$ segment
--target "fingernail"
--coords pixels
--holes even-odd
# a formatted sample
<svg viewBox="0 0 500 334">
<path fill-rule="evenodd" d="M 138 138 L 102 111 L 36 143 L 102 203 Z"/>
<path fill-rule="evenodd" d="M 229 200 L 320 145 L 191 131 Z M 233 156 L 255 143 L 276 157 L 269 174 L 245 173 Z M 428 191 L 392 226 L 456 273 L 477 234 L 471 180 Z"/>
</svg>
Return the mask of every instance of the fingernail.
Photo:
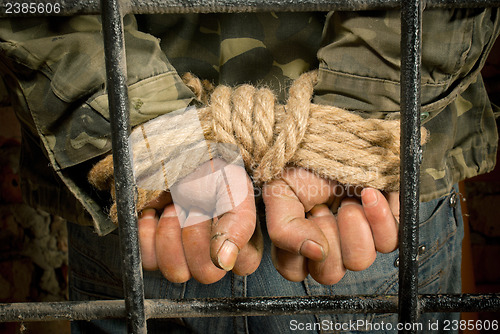
<svg viewBox="0 0 500 334">
<path fill-rule="evenodd" d="M 152 208 L 149 208 L 142 210 L 140 214 L 140 218 L 142 219 L 147 218 L 155 218 L 156 216 L 156 210 Z"/>
<path fill-rule="evenodd" d="M 310 259 L 314 261 L 321 261 L 323 260 L 325 256 L 323 248 L 317 243 L 311 240 L 308 240 L 304 241 L 299 251 L 301 255 Z"/>
<path fill-rule="evenodd" d="M 350 205 L 360 205 L 358 201 L 348 198 L 343 200 L 342 201 L 338 210 L 343 209 L 341 208 L 346 207 Z"/>
<path fill-rule="evenodd" d="M 166 218 L 177 217 L 177 213 L 175 208 L 170 206 L 167 206 L 163 211 L 160 217 L 161 218 Z"/>
<path fill-rule="evenodd" d="M 234 243 L 229 240 L 225 240 L 223 244 L 219 250 L 218 255 L 218 263 L 221 268 L 227 271 L 230 271 L 234 267 L 238 253 L 239 253 L 239 249 Z"/>
<path fill-rule="evenodd" d="M 378 200 L 377 193 L 376 195 L 376 190 L 371 188 L 364 188 L 362 192 L 362 197 L 361 195 L 363 206 L 367 207 L 371 207 L 377 204 Z"/>
</svg>

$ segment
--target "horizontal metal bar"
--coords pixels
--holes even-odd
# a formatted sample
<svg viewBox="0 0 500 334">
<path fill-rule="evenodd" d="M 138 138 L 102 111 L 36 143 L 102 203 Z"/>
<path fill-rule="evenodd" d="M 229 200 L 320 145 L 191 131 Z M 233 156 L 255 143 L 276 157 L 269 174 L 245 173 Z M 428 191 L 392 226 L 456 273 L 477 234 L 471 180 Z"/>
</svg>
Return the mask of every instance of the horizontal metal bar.
<svg viewBox="0 0 500 334">
<path fill-rule="evenodd" d="M 451 295 L 420 295 L 419 298 L 420 312 L 426 313 L 433 312 L 500 312 L 500 293 L 495 293 L 493 294 L 473 294 Z"/>
<path fill-rule="evenodd" d="M 240 298 L 161 300 L 145 299 L 146 318 L 209 317 L 236 316 L 255 316 L 297 314 L 368 313 L 396 313 L 398 309 L 398 295 L 361 295 L 359 296 L 319 296 L 297 297 L 264 297 Z M 60 302 L 23 303 L 0 304 L 0 322 L 17 322 L 67 320 L 91 320 L 109 318 L 126 318 L 126 312 L 124 300 L 117 300 L 105 301 L 94 301 Z M 500 312 L 500 294 L 430 295 L 418 295 L 420 312 Z"/>
<path fill-rule="evenodd" d="M 22 303 L 0 304 L 0 322 L 45 321 L 64 320 L 89 320 L 109 318 L 126 318 L 126 313 L 124 300 L 112 300 L 108 301 L 96 300 L 98 301 L 58 302 L 36 302 Z"/>
<path fill-rule="evenodd" d="M 341 10 L 350 11 L 384 9 L 400 8 L 400 0 L 294 0 L 216 0 L 132 0 L 123 2 L 124 13 L 143 14 L 178 13 L 192 13 L 199 12 L 204 13 L 253 12 L 276 11 L 288 12 L 293 11 L 320 11 Z M 21 6 L 18 11 L 7 1 L 3 1 L 0 5 L 0 17 L 52 16 L 54 15 L 67 16 L 82 14 L 101 14 L 99 0 L 43 0 L 39 0 L 35 2 L 39 7 L 30 9 L 29 5 L 23 10 Z M 426 0 L 426 8 L 436 7 L 445 8 L 451 8 L 500 7 L 500 0 Z M 38 9 L 41 4 L 51 4 L 50 11 L 45 6 L 43 11 Z M 25 3 L 29 4 L 28 0 L 20 0 L 15 3 Z M 52 6 L 57 3 L 57 10 Z"/>
<path fill-rule="evenodd" d="M 392 313 L 397 312 L 397 296 L 312 296 L 310 297 L 265 297 L 243 298 L 227 298 L 213 299 L 168 301 L 170 300 L 149 300 L 147 312 L 149 318 L 182 317 L 189 317 L 262 316 L 292 314 L 319 314 L 342 313 Z"/>
</svg>

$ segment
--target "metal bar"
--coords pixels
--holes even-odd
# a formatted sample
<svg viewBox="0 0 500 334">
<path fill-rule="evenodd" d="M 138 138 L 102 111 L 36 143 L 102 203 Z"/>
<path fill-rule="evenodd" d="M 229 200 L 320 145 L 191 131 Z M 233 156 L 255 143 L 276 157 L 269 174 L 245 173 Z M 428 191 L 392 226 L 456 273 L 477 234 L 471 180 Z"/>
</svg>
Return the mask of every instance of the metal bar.
<svg viewBox="0 0 500 334">
<path fill-rule="evenodd" d="M 81 301 L 59 302 L 30 302 L 22 303 L 0 304 L 0 322 L 19 322 L 42 321 L 69 320 L 90 320 L 110 318 L 126 318 L 126 312 L 124 300 L 99 300 L 95 301 Z"/>
<path fill-rule="evenodd" d="M 295 314 L 394 313 L 398 312 L 398 295 L 375 296 L 371 295 L 361 295 L 359 296 L 319 296 L 297 297 L 263 297 L 241 298 L 158 300 L 150 299 L 145 300 L 145 308 L 148 318 L 248 316 L 257 316 Z M 125 318 L 126 312 L 124 300 L 98 301 L 23 303 L 0 304 L 0 322 L 16 322 L 70 320 L 93 320 L 107 318 Z M 462 295 L 418 295 L 422 312 L 500 312 L 500 294 L 466 294 Z"/>
<path fill-rule="evenodd" d="M 130 132 L 128 91 L 126 82 L 127 76 L 126 61 L 123 28 L 123 22 L 119 0 L 102 0 L 102 22 L 106 65 L 107 87 L 109 104 L 113 154 L 115 188 L 119 227 L 120 249 L 122 260 L 122 272 L 124 284 L 124 295 L 127 314 L 128 333 L 147 333 L 144 306 L 144 287 L 138 237 L 137 218 L 135 199 L 137 191 L 134 181 L 131 157 L 131 152 L 128 139 Z"/>
<path fill-rule="evenodd" d="M 473 294 L 451 295 L 420 295 L 419 298 L 420 309 L 422 313 L 435 312 L 500 312 L 499 306 L 500 302 L 500 294 Z"/>
<path fill-rule="evenodd" d="M 397 296 L 309 296 L 307 297 L 265 297 L 243 298 L 227 298 L 196 300 L 148 300 L 148 318 L 164 318 L 166 314 L 170 317 L 213 317 L 215 312 L 217 317 L 242 316 L 262 316 L 292 314 L 323 314 L 346 313 L 395 313 L 397 309 Z"/>
<path fill-rule="evenodd" d="M 213 0 L 209 1 L 199 0 L 131 0 L 126 2 L 127 7 L 123 9 L 123 13 L 144 14 L 179 13 L 250 12 L 279 11 L 322 11 L 339 10 L 350 11 L 400 8 L 401 0 L 301 0 L 293 1 L 271 0 Z M 100 14 L 99 0 L 57 0 L 38 0 L 36 4 L 58 4 L 58 10 L 50 9 L 52 10 L 37 11 L 33 13 L 21 11 L 17 13 L 11 9 L 9 14 L 7 11 L 8 6 L 6 1 L 0 4 L 0 17 L 50 16 L 57 15 L 68 16 L 86 14 Z M 500 0 L 426 0 L 426 8 L 451 8 L 500 7 Z"/>
<path fill-rule="evenodd" d="M 401 15 L 401 162 L 400 173 L 401 177 L 400 192 L 401 219 L 400 224 L 400 241 L 399 300 L 399 322 L 407 324 L 417 323 L 419 314 L 418 293 L 418 238 L 420 165 L 422 158 L 420 124 L 420 91 L 421 75 L 420 70 L 421 56 L 422 5 L 420 0 L 402 0 Z M 410 326 L 398 332 L 405 333 L 416 333 L 415 329 Z"/>
</svg>

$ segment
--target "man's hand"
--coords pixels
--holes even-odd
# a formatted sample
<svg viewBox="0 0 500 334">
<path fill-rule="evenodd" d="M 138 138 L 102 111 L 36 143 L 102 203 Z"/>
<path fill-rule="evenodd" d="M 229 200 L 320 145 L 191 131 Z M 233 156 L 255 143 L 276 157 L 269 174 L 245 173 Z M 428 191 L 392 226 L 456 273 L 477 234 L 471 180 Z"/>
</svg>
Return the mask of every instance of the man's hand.
<svg viewBox="0 0 500 334">
<path fill-rule="evenodd" d="M 175 204 L 170 193 L 165 192 L 149 205 L 148 209 L 143 210 L 138 222 L 140 245 L 144 269 L 149 270 L 159 269 L 168 280 L 177 283 L 184 282 L 193 277 L 201 283 L 208 284 L 218 281 L 230 270 L 239 275 L 248 275 L 256 270 L 261 260 L 263 248 L 262 234 L 256 220 L 256 213 L 253 186 L 246 172 L 238 166 L 230 165 L 224 168 L 224 177 L 215 177 L 215 183 L 211 188 L 206 182 L 206 173 L 189 175 L 189 180 L 178 187 Z M 211 169 L 221 161 L 214 160 L 207 163 Z M 234 190 L 231 194 L 230 187 L 241 195 L 238 201 L 234 202 L 238 197 Z M 221 211 L 220 207 L 227 208 L 229 204 L 230 209 Z M 160 212 L 159 218 L 156 212 Z"/>
<path fill-rule="evenodd" d="M 397 249 L 399 202 L 399 193 L 389 193 L 386 198 L 381 192 L 371 188 L 366 188 L 361 191 L 360 196 L 346 196 L 346 189 L 334 182 L 323 179 L 302 168 L 287 168 L 281 178 L 265 185 L 263 189 L 263 197 L 266 208 L 267 227 L 273 244 L 272 253 L 273 263 L 282 276 L 291 281 L 301 281 L 309 274 L 321 284 L 334 284 L 341 280 L 347 269 L 358 271 L 368 268 L 376 258 L 376 251 L 387 253 Z M 332 211 L 336 211 L 338 206 L 337 216 Z"/>
</svg>

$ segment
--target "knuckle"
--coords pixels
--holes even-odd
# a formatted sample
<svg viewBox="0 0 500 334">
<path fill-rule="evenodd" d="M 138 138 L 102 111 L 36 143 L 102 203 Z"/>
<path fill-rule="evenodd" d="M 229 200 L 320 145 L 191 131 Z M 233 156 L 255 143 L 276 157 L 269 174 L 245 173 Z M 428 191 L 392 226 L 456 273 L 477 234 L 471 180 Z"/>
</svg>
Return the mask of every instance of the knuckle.
<svg viewBox="0 0 500 334">
<path fill-rule="evenodd" d="M 319 283 L 325 285 L 332 285 L 337 283 L 340 282 L 345 275 L 346 271 L 344 270 L 342 271 L 338 271 L 333 273 L 318 275 L 312 275 L 315 280 Z"/>
<path fill-rule="evenodd" d="M 361 271 L 366 269 L 372 265 L 375 260 L 376 254 L 374 251 L 372 252 L 368 252 L 364 254 L 360 255 L 357 256 L 344 262 L 345 267 L 350 270 L 355 271 Z"/>
<path fill-rule="evenodd" d="M 146 259 L 144 260 L 143 261 L 143 269 L 147 271 L 153 271 L 158 269 L 158 267 L 157 263 L 155 259 L 153 259 L 154 255 L 154 253 L 149 260 L 147 256 L 142 256 Z"/>
<path fill-rule="evenodd" d="M 224 270 L 220 269 L 219 269 L 214 266 L 211 267 L 207 265 L 208 266 L 203 266 L 206 268 L 199 268 L 201 269 L 198 273 L 193 273 L 193 277 L 199 282 L 203 284 L 212 284 L 218 281 L 224 277 L 226 272 Z"/>
<path fill-rule="evenodd" d="M 170 272 L 162 269 L 162 273 L 165 278 L 169 281 L 173 283 L 184 283 L 188 281 L 191 277 L 191 273 L 187 270 L 183 271 L 174 271 Z"/>
<path fill-rule="evenodd" d="M 285 268 L 276 268 L 279 273 L 286 279 L 292 282 L 300 282 L 304 280 L 308 274 L 301 271 L 286 270 Z"/>
</svg>

